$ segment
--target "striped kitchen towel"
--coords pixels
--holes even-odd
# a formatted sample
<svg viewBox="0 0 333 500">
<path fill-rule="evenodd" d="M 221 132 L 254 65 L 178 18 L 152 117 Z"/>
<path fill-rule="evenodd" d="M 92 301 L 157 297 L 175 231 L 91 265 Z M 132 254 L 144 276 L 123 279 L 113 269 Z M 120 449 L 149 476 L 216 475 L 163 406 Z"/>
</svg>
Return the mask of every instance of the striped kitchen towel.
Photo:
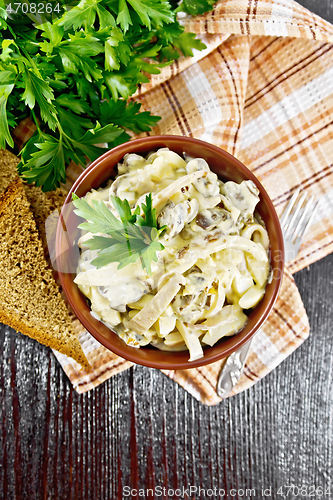
<svg viewBox="0 0 333 500">
<path fill-rule="evenodd" d="M 194 58 L 182 58 L 163 70 L 140 88 L 134 98 L 142 103 L 143 108 L 163 117 L 151 133 L 192 136 L 212 143 L 232 153 L 254 172 L 265 187 L 273 201 L 279 216 L 295 190 L 300 187 L 319 200 L 319 208 L 299 253 L 286 270 L 280 295 L 272 313 L 255 339 L 242 377 L 235 389 L 236 394 L 257 382 L 299 346 L 309 334 L 308 320 L 292 274 L 333 251 L 333 245 L 333 27 L 292 0 L 219 0 L 212 12 L 198 17 L 185 16 L 181 18 L 187 30 L 196 32 L 208 47 L 205 51 L 195 53 Z M 80 372 L 76 363 L 55 353 L 78 393 L 95 387 L 111 376 L 129 367 L 131 363 L 119 358 L 102 347 L 86 332 L 77 320 L 72 318 L 92 368 L 91 372 Z M 208 366 L 189 370 L 165 372 L 203 403 L 210 405 L 219 402 L 215 389 L 222 361 Z M 68 171 L 74 178 L 77 173 L 74 167 Z"/>
</svg>

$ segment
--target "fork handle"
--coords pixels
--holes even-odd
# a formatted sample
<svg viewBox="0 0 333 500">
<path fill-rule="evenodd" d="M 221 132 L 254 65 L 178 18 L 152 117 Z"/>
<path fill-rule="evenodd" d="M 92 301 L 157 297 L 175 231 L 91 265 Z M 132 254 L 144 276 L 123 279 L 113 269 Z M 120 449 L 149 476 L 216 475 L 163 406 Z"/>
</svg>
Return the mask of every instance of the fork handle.
<svg viewBox="0 0 333 500">
<path fill-rule="evenodd" d="M 242 374 L 245 364 L 250 347 L 253 339 L 249 339 L 251 340 L 246 343 L 240 348 L 231 354 L 227 359 L 223 367 L 220 372 L 217 383 L 216 391 L 218 396 L 222 398 L 226 398 L 230 394 L 234 387 L 238 382 Z"/>
</svg>

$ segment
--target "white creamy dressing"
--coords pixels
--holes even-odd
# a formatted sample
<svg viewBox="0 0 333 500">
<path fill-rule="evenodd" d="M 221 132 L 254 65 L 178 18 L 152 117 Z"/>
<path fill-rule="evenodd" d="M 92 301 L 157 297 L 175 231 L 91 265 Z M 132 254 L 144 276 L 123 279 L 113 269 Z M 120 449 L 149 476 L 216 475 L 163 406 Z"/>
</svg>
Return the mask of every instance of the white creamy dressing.
<svg viewBox="0 0 333 500">
<path fill-rule="evenodd" d="M 148 276 L 139 261 L 118 270 L 118 263 L 112 263 L 99 270 L 90 262 L 97 256 L 97 251 L 90 251 L 83 243 L 92 237 L 91 233 L 83 232 L 78 244 L 82 251 L 78 264 L 76 282 L 83 293 L 89 298 L 93 315 L 115 331 L 128 344 L 137 347 L 150 343 L 165 350 L 176 350 L 189 348 L 192 360 L 202 356 L 202 343 L 213 345 L 221 336 L 234 334 L 244 326 L 247 318 L 239 304 L 244 303 L 247 308 L 254 307 L 263 296 L 269 271 L 269 263 L 267 253 L 269 242 L 266 229 L 254 216 L 255 207 L 259 200 L 259 191 L 251 180 L 239 184 L 229 181 L 223 184 L 210 169 L 206 161 L 200 158 L 181 158 L 178 154 L 163 148 L 144 158 L 136 154 L 127 154 L 119 165 L 116 179 L 103 188 L 89 192 L 85 197 L 89 204 L 94 200 L 101 200 L 119 218 L 116 208 L 112 205 L 111 196 L 127 199 L 132 209 L 144 202 L 147 194 L 151 193 L 159 227 L 166 225 L 166 229 L 158 239 L 166 247 L 158 253 L 158 262 L 152 262 L 152 275 Z M 214 316 L 224 310 L 223 323 Z M 206 326 L 209 316 L 212 326 Z"/>
</svg>

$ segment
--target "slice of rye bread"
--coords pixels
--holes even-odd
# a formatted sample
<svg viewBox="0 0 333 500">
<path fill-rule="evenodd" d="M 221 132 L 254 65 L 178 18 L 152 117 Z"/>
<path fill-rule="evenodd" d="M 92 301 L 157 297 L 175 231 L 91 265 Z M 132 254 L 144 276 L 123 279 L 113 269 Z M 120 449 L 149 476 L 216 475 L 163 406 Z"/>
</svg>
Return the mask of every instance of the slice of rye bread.
<svg viewBox="0 0 333 500">
<path fill-rule="evenodd" d="M 29 185 L 23 182 L 23 186 L 25 191 L 26 196 L 30 204 L 41 240 L 46 258 L 48 257 L 48 252 L 46 235 L 45 222 L 51 213 L 55 211 L 59 212 L 66 198 L 67 192 L 64 188 L 57 188 L 56 190 L 44 193 L 41 188 L 34 185 Z M 6 150 L 0 150 L 0 195 L 18 175 L 17 168 L 19 160 L 14 154 Z"/>
<path fill-rule="evenodd" d="M 85 356 L 76 334 L 73 329 L 66 306 L 60 295 L 58 287 L 44 257 L 44 253 L 35 222 L 21 180 L 17 176 L 0 197 L 0 321 L 52 348 L 72 358 L 86 368 L 90 366 Z"/>
</svg>

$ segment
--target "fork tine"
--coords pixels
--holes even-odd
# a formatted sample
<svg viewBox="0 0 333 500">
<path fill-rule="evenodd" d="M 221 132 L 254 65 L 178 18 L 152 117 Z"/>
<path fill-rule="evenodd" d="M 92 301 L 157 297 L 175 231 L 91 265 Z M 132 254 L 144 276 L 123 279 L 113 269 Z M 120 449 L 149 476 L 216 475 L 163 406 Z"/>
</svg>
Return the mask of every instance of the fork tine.
<svg viewBox="0 0 333 500">
<path fill-rule="evenodd" d="M 304 229 L 300 235 L 299 234 L 299 238 L 302 238 L 307 231 L 310 226 L 314 216 L 318 207 L 319 201 L 315 204 L 315 205 L 313 209 L 312 213 Z"/>
<path fill-rule="evenodd" d="M 283 227 L 292 209 L 299 194 L 300 190 L 300 188 L 298 188 L 294 193 L 291 198 L 282 216 L 280 221 L 281 227 Z"/>
<path fill-rule="evenodd" d="M 302 225 L 303 224 L 314 201 L 314 196 L 312 195 L 310 199 L 307 203 L 304 210 L 302 215 L 295 229 L 293 234 L 294 238 L 294 241 L 298 236 L 298 234 L 301 229 Z"/>
<path fill-rule="evenodd" d="M 302 206 L 306 197 L 306 193 L 303 193 L 297 205 L 293 214 L 290 222 L 286 230 L 285 236 L 286 238 L 289 237 L 292 231 L 295 221 L 296 221 L 299 214 Z"/>
</svg>

